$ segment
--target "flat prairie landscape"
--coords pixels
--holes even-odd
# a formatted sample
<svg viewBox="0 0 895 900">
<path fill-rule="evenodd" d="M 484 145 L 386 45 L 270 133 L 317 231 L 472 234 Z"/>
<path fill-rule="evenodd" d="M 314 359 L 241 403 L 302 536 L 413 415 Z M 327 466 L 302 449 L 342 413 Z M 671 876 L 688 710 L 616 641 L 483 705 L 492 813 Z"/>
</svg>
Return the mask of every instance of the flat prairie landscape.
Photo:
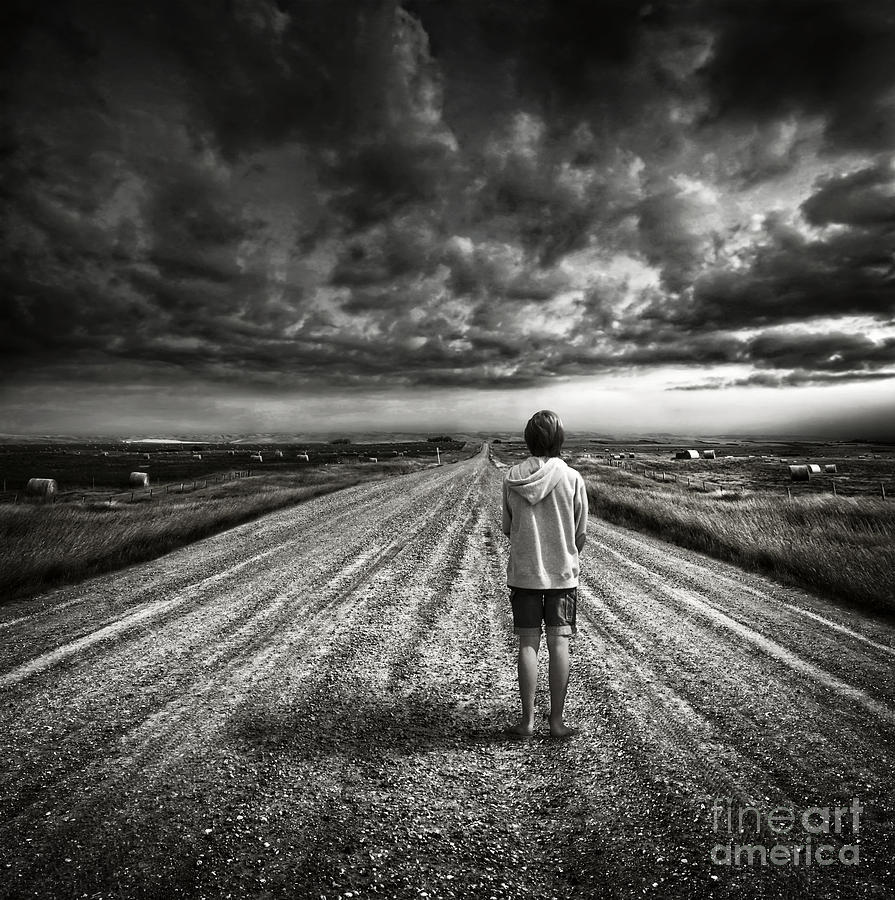
<svg viewBox="0 0 895 900">
<path fill-rule="evenodd" d="M 230 472 L 280 475 L 305 471 L 322 466 L 389 464 L 408 462 L 437 461 L 436 447 L 447 461 L 458 458 L 463 441 L 438 442 L 312 443 L 249 446 L 210 442 L 192 442 L 186 445 L 161 441 L 124 443 L 119 441 L 78 443 L 54 442 L 7 443 L 0 445 L 0 499 L 8 501 L 24 500 L 28 480 L 33 477 L 48 477 L 56 479 L 60 493 L 58 501 L 76 501 L 85 497 L 100 500 L 129 490 L 129 474 L 135 471 L 146 472 L 151 485 L 158 487 L 200 481 Z"/>
<path fill-rule="evenodd" d="M 12 897 L 413 897 L 551 898 L 555 897 L 884 898 L 895 892 L 895 626 L 887 616 L 850 607 L 593 516 L 584 555 L 567 716 L 581 731 L 568 742 L 549 739 L 545 721 L 531 742 L 508 741 L 502 730 L 516 713 L 515 648 L 505 584 L 507 543 L 500 530 L 500 482 L 510 455 L 486 444 L 471 458 L 354 486 L 283 508 L 150 561 L 0 607 L 0 743 L 4 759 L 0 816 L 0 894 Z M 730 835 L 712 812 L 718 797 L 729 807 L 806 809 L 860 803 L 860 826 L 811 836 L 799 827 L 784 840 L 763 821 L 747 835 Z M 712 862 L 713 847 L 731 842 L 798 845 L 814 839 L 835 853 L 858 847 L 859 865 L 725 865 Z"/>
<path fill-rule="evenodd" d="M 566 455 L 580 464 L 588 465 L 611 460 L 629 471 L 670 482 L 675 479 L 696 489 L 704 484 L 717 491 L 721 487 L 729 491 L 764 491 L 786 496 L 788 488 L 796 498 L 809 494 L 832 495 L 835 482 L 837 496 L 881 498 L 883 490 L 888 498 L 895 500 L 895 445 L 854 442 L 756 441 L 669 443 L 641 440 L 630 442 L 578 438 L 568 442 L 565 447 Z M 527 454 L 524 443 L 518 440 L 507 440 L 497 445 L 494 450 L 508 461 L 523 459 Z M 803 482 L 791 480 L 789 466 L 812 464 L 820 465 L 821 471 Z M 676 459 L 677 452 L 692 448 L 700 457 L 693 459 Z M 706 451 L 714 454 L 714 458 L 704 458 Z M 833 466 L 835 471 L 824 471 L 827 466 Z"/>
</svg>

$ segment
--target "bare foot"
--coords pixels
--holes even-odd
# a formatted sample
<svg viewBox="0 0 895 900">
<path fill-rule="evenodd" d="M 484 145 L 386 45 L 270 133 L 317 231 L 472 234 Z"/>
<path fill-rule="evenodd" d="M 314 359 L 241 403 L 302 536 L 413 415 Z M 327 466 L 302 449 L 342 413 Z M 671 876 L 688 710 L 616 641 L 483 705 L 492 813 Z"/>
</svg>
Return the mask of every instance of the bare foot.
<svg viewBox="0 0 895 900">
<path fill-rule="evenodd" d="M 557 722 L 551 719 L 549 721 L 550 733 L 553 738 L 567 738 L 572 736 L 578 732 L 576 728 L 568 726 L 561 720 Z"/>
<path fill-rule="evenodd" d="M 505 730 L 507 734 L 512 737 L 523 738 L 532 736 L 534 732 L 533 725 L 529 725 L 525 723 L 521 722 L 515 725 L 507 727 Z"/>
</svg>

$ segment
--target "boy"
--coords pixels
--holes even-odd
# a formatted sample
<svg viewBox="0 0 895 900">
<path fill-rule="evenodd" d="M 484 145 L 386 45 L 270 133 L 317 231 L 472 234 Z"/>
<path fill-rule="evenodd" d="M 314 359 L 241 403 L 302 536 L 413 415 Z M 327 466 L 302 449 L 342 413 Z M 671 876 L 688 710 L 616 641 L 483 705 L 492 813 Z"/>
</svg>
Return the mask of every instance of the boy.
<svg viewBox="0 0 895 900">
<path fill-rule="evenodd" d="M 565 433 L 557 413 L 544 409 L 534 414 L 525 426 L 524 437 L 531 456 L 508 471 L 503 483 L 502 531 L 511 539 L 506 581 L 510 589 L 515 634 L 519 637 L 518 674 L 522 713 L 519 723 L 506 731 L 513 737 L 530 737 L 534 731 L 534 707 L 541 625 L 544 621 L 549 655 L 549 684 L 551 703 L 549 726 L 552 737 L 568 738 L 576 731 L 565 724 L 563 716 L 569 672 L 569 638 L 576 633 L 576 610 L 580 552 L 585 545 L 588 511 L 587 496 L 582 476 L 559 458 Z"/>
</svg>

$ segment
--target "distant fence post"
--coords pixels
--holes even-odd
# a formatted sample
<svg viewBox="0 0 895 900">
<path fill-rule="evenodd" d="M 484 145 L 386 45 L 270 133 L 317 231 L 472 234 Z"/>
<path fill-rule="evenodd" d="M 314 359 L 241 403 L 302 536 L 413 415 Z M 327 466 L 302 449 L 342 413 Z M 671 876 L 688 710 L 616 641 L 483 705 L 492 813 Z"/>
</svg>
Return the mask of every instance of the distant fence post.
<svg viewBox="0 0 895 900">
<path fill-rule="evenodd" d="M 832 491 L 834 496 L 837 496 L 837 488 L 835 479 L 833 479 L 832 482 Z"/>
<path fill-rule="evenodd" d="M 881 490 L 881 498 L 886 501 L 886 496 L 885 487 L 883 483 L 880 484 Z"/>
<path fill-rule="evenodd" d="M 790 500 L 792 499 L 791 488 L 789 487 L 787 487 L 787 491 L 788 499 Z"/>
</svg>

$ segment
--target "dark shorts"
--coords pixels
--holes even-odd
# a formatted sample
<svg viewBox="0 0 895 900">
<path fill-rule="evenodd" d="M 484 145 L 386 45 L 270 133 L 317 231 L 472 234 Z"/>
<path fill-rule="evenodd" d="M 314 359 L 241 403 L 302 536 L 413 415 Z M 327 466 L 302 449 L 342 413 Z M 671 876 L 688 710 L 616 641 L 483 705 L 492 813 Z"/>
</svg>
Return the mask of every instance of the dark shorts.
<svg viewBox="0 0 895 900">
<path fill-rule="evenodd" d="M 540 635 L 542 622 L 547 635 L 571 636 L 576 634 L 577 588 L 553 589 L 538 590 L 510 587 L 510 598 L 512 606 L 514 630 L 514 634 L 531 636 Z"/>
</svg>

